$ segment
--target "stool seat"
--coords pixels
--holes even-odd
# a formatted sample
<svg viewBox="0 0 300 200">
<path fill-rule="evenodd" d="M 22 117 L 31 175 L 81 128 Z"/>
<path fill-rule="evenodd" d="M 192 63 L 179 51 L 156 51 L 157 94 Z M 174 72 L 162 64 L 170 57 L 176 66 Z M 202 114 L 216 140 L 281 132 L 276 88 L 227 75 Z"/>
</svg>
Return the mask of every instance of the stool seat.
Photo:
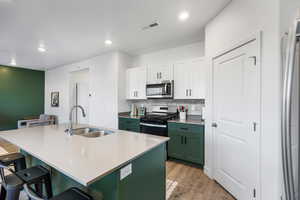
<svg viewBox="0 0 300 200">
<path fill-rule="evenodd" d="M 22 159 L 25 157 L 20 153 L 10 153 L 12 154 L 1 155 L 0 158 L 0 163 L 6 166 L 11 164 L 16 160 Z"/>
<path fill-rule="evenodd" d="M 12 154 L 8 154 L 0 156 L 0 164 L 5 165 L 3 166 L 8 166 L 13 164 L 16 172 L 17 171 L 18 171 L 26 168 L 25 157 L 20 153 L 10 153 Z"/>
<path fill-rule="evenodd" d="M 76 188 L 71 188 L 54 197 L 49 200 L 93 200 L 93 198 L 91 196 Z"/>
<path fill-rule="evenodd" d="M 15 174 L 19 177 L 25 182 L 30 184 L 40 180 L 41 178 L 42 177 L 47 176 L 49 172 L 48 171 L 48 170 L 41 166 L 35 166 L 16 172 Z"/>
</svg>

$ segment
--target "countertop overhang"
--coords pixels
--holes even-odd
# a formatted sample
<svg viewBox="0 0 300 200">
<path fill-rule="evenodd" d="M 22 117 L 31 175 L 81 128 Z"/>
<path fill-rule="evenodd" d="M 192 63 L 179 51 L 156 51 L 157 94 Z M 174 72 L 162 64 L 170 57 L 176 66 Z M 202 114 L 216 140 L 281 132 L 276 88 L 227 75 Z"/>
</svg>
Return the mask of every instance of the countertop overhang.
<svg viewBox="0 0 300 200">
<path fill-rule="evenodd" d="M 87 186 L 98 180 L 117 169 L 123 165 L 133 160 L 154 148 L 168 141 L 170 138 L 151 135 L 147 134 L 137 133 L 119 130 L 113 130 L 117 133 L 97 138 L 89 138 L 77 135 L 73 136 L 68 136 L 64 131 L 68 126 L 64 124 L 21 129 L 0 132 L 0 137 L 9 142 L 15 145 L 59 171 L 85 186 Z M 79 125 L 84 127 L 84 125 Z"/>
</svg>

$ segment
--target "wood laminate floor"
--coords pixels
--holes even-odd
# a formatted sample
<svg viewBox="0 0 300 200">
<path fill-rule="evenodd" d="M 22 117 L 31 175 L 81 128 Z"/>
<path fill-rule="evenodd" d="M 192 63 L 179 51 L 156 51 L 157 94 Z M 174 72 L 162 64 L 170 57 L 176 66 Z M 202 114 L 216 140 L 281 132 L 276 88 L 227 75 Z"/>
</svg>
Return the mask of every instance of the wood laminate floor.
<svg viewBox="0 0 300 200">
<path fill-rule="evenodd" d="M 168 200 L 233 200 L 235 199 L 218 184 L 214 181 L 210 179 L 205 175 L 201 169 L 190 166 L 172 161 L 167 161 L 167 179 L 178 182 L 177 186 Z"/>
<path fill-rule="evenodd" d="M 14 145 L 5 141 L 6 140 L 0 139 L 0 147 L 1 147 L 7 151 L 7 152 L 12 153 L 17 152 L 19 151 L 18 147 L 17 147 Z"/>
<path fill-rule="evenodd" d="M 174 181 L 178 183 L 168 200 L 233 200 L 235 199 L 218 184 L 214 181 L 210 179 L 205 175 L 201 169 L 180 163 L 172 161 L 167 161 L 167 167 L 166 165 L 167 175 L 167 179 Z M 16 146 L 9 143 L 5 141 L 0 139 L 0 147 L 4 148 L 7 152 L 11 153 L 16 152 L 19 150 Z"/>
</svg>

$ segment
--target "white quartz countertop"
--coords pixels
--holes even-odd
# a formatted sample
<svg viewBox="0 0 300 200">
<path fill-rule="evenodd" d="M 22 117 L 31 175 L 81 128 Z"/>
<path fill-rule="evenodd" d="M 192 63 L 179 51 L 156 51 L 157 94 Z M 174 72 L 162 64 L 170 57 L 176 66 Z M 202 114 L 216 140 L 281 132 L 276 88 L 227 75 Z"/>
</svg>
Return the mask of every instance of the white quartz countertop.
<svg viewBox="0 0 300 200">
<path fill-rule="evenodd" d="M 89 138 L 77 135 L 73 136 L 68 136 L 64 131 L 67 127 L 67 125 L 52 125 L 48 126 L 20 129 L 0 132 L 0 137 L 15 145 L 54 168 L 78 182 L 86 186 L 96 181 L 115 170 L 127 162 L 132 160 L 140 156 L 146 152 L 168 141 L 170 138 L 157 136 L 118 130 L 113 130 L 117 133 L 96 138 Z"/>
</svg>

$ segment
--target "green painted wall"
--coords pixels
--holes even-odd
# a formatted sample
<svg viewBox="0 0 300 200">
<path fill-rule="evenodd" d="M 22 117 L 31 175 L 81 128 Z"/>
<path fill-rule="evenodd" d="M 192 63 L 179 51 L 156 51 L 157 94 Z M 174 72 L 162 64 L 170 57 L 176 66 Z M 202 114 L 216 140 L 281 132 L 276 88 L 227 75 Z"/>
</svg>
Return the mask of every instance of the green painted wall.
<svg viewBox="0 0 300 200">
<path fill-rule="evenodd" d="M 0 130 L 6 130 L 13 129 L 17 128 L 17 120 L 18 120 L 26 116 L 32 116 L 39 115 L 44 112 L 44 89 L 45 75 L 44 71 L 31 70 L 27 69 L 11 67 L 4 66 L 0 66 Z"/>
</svg>

